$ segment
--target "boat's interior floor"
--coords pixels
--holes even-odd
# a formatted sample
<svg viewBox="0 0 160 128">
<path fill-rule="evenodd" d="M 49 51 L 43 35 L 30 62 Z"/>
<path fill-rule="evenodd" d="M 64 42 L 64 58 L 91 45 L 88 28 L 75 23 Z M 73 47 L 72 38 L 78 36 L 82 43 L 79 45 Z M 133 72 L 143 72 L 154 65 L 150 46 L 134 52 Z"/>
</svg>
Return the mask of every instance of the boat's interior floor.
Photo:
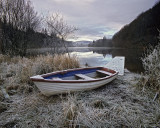
<svg viewBox="0 0 160 128">
<path fill-rule="evenodd" d="M 72 75 L 73 76 L 64 77 L 58 78 L 60 77 L 53 77 L 50 79 L 55 80 L 93 80 L 101 78 L 108 76 L 111 76 L 112 74 L 112 73 L 102 70 L 96 70 L 96 71 L 88 73 L 83 74 L 79 73 Z"/>
</svg>

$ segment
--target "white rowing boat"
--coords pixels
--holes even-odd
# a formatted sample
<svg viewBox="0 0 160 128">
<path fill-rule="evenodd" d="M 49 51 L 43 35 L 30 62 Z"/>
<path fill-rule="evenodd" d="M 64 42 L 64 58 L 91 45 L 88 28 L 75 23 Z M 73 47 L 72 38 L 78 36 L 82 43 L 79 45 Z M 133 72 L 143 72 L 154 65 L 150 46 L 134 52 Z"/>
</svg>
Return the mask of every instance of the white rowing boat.
<svg viewBox="0 0 160 128">
<path fill-rule="evenodd" d="M 104 85 L 110 82 L 116 78 L 118 74 L 118 72 L 104 67 L 93 67 L 89 68 L 84 68 L 72 69 L 54 72 L 41 75 L 39 75 L 31 77 L 31 79 L 39 89 L 44 95 L 49 96 L 57 94 L 72 92 L 77 91 L 82 91 L 94 89 Z"/>
</svg>

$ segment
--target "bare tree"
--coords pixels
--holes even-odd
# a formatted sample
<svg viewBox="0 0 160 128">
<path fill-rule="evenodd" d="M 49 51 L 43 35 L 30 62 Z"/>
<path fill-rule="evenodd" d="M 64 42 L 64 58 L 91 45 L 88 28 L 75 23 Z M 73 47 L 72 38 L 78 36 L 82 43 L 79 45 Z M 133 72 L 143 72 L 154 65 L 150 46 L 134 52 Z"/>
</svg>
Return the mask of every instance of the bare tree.
<svg viewBox="0 0 160 128">
<path fill-rule="evenodd" d="M 65 48 L 69 56 L 70 56 L 68 50 L 68 49 L 65 43 L 65 40 L 77 30 L 79 30 L 76 27 L 68 25 L 66 21 L 65 23 L 63 16 L 58 13 L 54 13 L 56 14 L 53 14 L 50 16 L 46 18 L 46 22 L 48 27 L 48 29 L 51 35 L 53 35 L 59 37 L 60 41 L 59 39 L 58 43 L 63 44 L 63 45 Z M 53 45 L 56 47 L 57 47 L 58 44 Z"/>
<path fill-rule="evenodd" d="M 35 31 L 38 26 L 40 22 L 39 18 L 37 14 L 32 6 L 30 1 L 26 0 L 0 0 L 0 20 L 2 24 L 2 41 L 1 50 L 4 54 L 15 55 L 19 55 L 24 56 L 26 53 L 28 38 L 30 30 L 31 31 Z"/>
</svg>

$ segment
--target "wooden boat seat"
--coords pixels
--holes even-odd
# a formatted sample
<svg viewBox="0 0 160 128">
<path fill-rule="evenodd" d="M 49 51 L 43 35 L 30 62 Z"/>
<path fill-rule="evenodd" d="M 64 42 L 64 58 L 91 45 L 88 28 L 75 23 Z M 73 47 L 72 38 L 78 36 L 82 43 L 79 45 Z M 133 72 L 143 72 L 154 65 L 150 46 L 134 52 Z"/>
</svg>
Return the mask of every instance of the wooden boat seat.
<svg viewBox="0 0 160 128">
<path fill-rule="evenodd" d="M 57 77 L 53 77 L 52 80 L 63 80 L 61 78 Z"/>
<path fill-rule="evenodd" d="M 95 79 L 85 75 L 81 74 L 75 74 L 75 76 L 81 78 L 85 80 L 95 80 Z"/>
<path fill-rule="evenodd" d="M 97 70 L 97 72 L 105 75 L 111 76 L 113 74 L 106 71 L 101 70 Z"/>
</svg>

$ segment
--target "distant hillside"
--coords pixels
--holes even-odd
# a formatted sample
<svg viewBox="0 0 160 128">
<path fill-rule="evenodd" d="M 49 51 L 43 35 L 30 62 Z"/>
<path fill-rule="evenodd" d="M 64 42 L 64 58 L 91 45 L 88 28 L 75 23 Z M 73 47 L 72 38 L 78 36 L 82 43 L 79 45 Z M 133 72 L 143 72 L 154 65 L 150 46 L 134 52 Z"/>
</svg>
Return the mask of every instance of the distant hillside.
<svg viewBox="0 0 160 128">
<path fill-rule="evenodd" d="M 74 47 L 87 47 L 89 43 L 90 45 L 91 41 L 77 41 L 72 43 Z"/>
<path fill-rule="evenodd" d="M 110 39 L 106 39 L 106 37 L 103 37 L 103 39 L 101 39 L 94 41 L 87 46 L 91 47 L 112 47 L 112 40 Z"/>
<path fill-rule="evenodd" d="M 144 12 L 141 14 L 133 21 L 128 25 L 124 26 L 121 30 L 114 35 L 112 40 L 113 46 L 118 47 L 135 48 L 140 47 L 144 47 L 148 45 L 148 44 L 155 45 L 157 44 L 157 37 L 159 33 L 158 30 L 160 30 L 160 0 L 154 7 L 145 12 Z"/>
</svg>

